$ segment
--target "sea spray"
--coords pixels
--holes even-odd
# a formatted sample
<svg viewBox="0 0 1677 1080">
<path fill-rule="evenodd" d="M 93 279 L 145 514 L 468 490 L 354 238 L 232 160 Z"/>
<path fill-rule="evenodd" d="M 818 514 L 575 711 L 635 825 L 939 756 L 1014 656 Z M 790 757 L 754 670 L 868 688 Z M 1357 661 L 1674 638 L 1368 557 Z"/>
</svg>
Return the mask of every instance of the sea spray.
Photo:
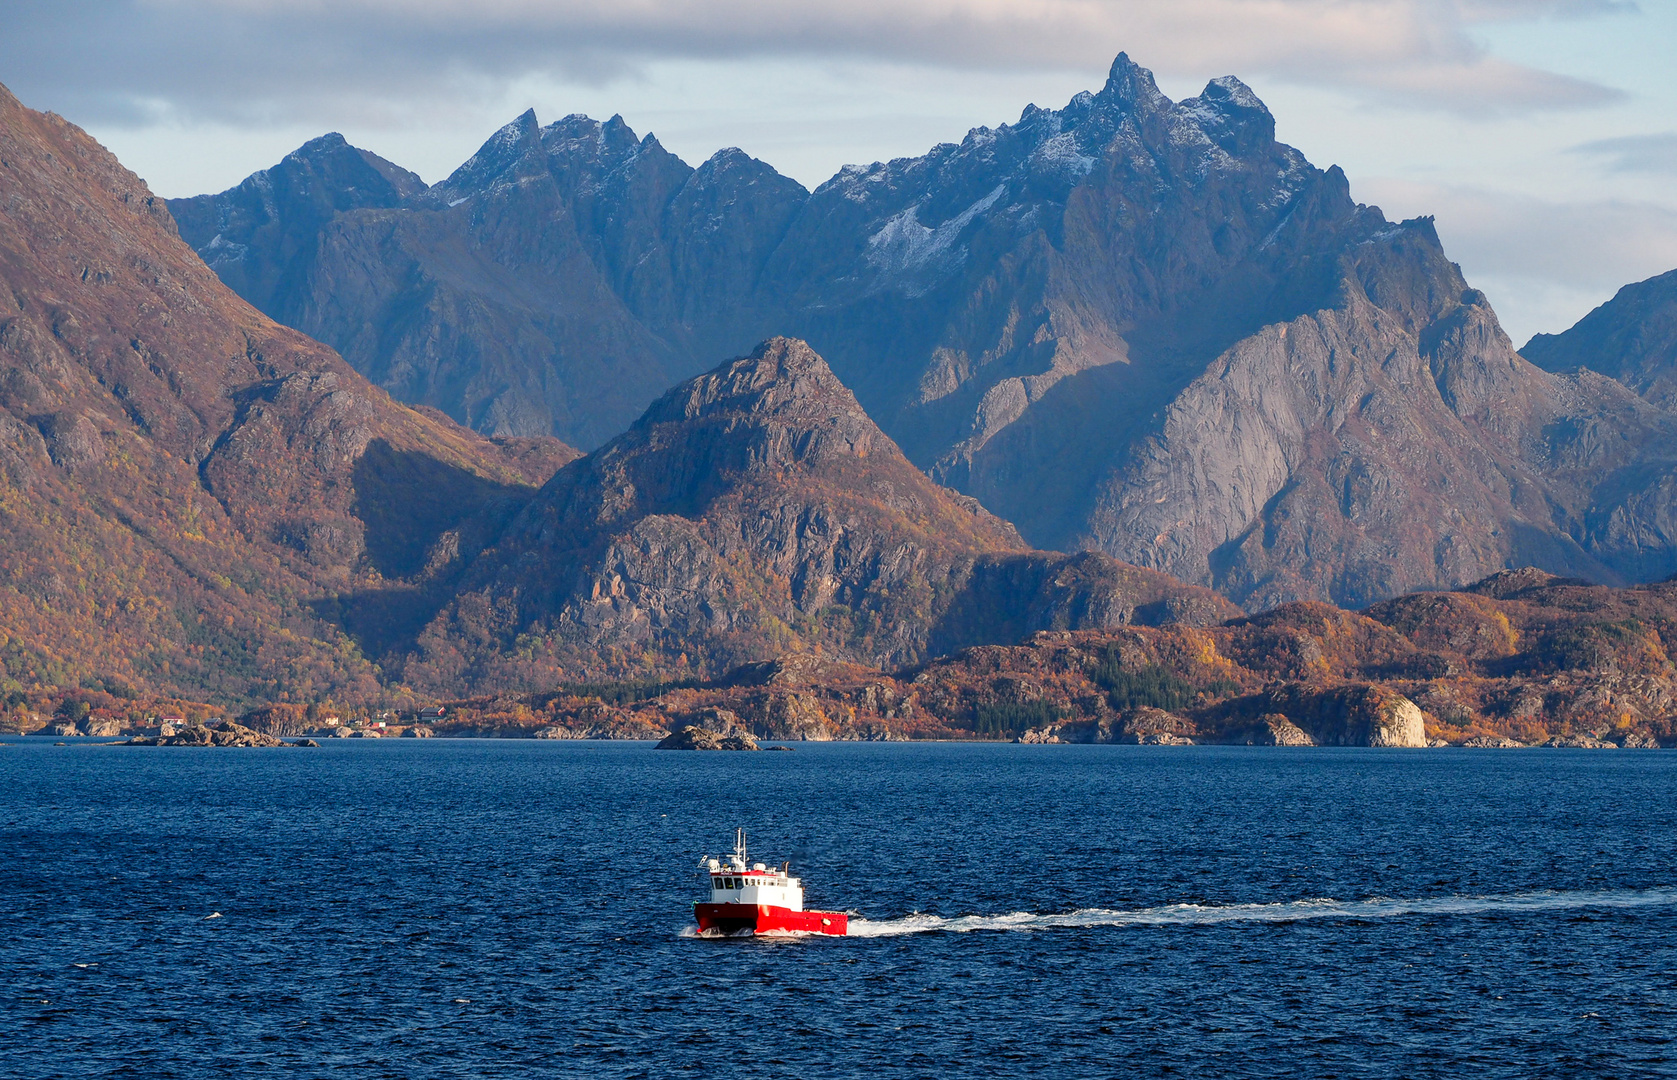
<svg viewBox="0 0 1677 1080">
<path fill-rule="evenodd" d="M 1616 909 L 1677 906 L 1677 889 L 1661 888 L 1644 890 L 1588 891 L 1539 891 L 1500 895 L 1402 899 L 1380 898 L 1350 901 L 1321 898 L 1278 903 L 1224 905 L 1176 904 L 1126 911 L 1091 907 L 1058 914 L 1019 912 L 997 915 L 944 916 L 916 913 L 888 920 L 851 919 L 849 937 L 886 937 L 935 932 L 1020 931 L 1111 926 L 1187 926 L 1242 922 L 1280 923 L 1324 919 L 1370 920 L 1414 916 L 1459 916 L 1581 909 Z"/>
</svg>

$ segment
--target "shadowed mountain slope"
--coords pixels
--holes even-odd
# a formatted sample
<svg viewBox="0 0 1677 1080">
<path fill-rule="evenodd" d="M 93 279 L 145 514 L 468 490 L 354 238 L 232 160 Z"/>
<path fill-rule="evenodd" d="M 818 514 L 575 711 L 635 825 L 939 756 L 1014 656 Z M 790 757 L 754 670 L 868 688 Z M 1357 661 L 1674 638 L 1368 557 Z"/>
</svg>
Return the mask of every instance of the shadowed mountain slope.
<svg viewBox="0 0 1677 1080">
<path fill-rule="evenodd" d="M 286 259 L 288 290 L 267 308 L 340 348 L 357 368 L 404 400 L 429 402 L 482 431 L 560 434 L 594 447 L 676 380 L 775 332 L 808 339 L 909 459 L 940 482 L 977 497 L 1039 547 L 1094 550 L 1215 588 L 1251 610 L 1302 598 L 1357 606 L 1413 589 L 1451 587 L 1526 562 L 1612 582 L 1663 576 L 1677 568 L 1671 499 L 1673 415 L 1594 373 L 1547 374 L 1516 355 L 1487 304 L 1446 257 L 1428 218 L 1396 224 L 1354 201 L 1340 169 L 1318 169 L 1276 138 L 1273 115 L 1238 78 L 1214 78 L 1197 97 L 1171 102 L 1145 70 L 1120 54 L 1103 89 L 910 158 L 847 168 L 811 193 L 737 151 L 723 151 L 695 170 L 622 124 L 572 116 L 544 128 L 525 113 L 443 183 L 392 206 L 344 209 Z M 247 245 L 246 266 L 267 265 L 255 234 L 209 234 L 207 226 L 188 236 L 211 259 L 229 242 Z"/>
<path fill-rule="evenodd" d="M 0 676 L 14 684 L 85 685 L 177 694 L 224 703 L 276 698 L 370 700 L 382 694 L 377 670 L 315 606 L 340 590 L 380 588 L 406 569 L 386 556 L 443 535 L 469 518 L 508 514 L 573 453 L 552 439 L 500 443 L 394 403 L 325 347 L 271 321 L 234 295 L 181 241 L 163 203 L 82 131 L 54 115 L 29 111 L 0 87 L 0 528 Z M 410 475 L 424 474 L 427 499 L 414 499 Z"/>
<path fill-rule="evenodd" d="M 797 649 L 820 648 L 839 657 L 901 663 L 982 641 L 1014 641 L 1038 629 L 1172 621 L 1215 622 L 1237 612 L 1217 595 L 1096 555 L 1067 556 L 1028 551 L 1013 528 L 968 499 L 935 485 L 879 430 L 819 356 L 800 340 L 771 339 L 749 355 L 682 384 L 656 401 L 626 434 L 561 470 L 455 586 L 456 595 L 423 634 L 402 675 L 417 687 L 543 690 L 569 680 L 655 672 L 711 673 Z"/>
<path fill-rule="evenodd" d="M 1526 359 L 1547 371 L 1560 372 L 1586 368 L 1618 380 L 1656 404 L 1670 408 L 1677 399 L 1677 269 L 1653 278 L 1624 286 L 1612 299 L 1596 308 L 1568 330 L 1558 335 L 1536 334 L 1520 351 Z"/>
</svg>

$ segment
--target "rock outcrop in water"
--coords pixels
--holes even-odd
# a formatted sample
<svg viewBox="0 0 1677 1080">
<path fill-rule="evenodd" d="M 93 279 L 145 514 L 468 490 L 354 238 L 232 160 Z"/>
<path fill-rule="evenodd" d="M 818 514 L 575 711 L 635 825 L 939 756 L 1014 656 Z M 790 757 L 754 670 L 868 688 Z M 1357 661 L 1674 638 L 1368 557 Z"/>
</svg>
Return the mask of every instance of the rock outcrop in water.
<svg viewBox="0 0 1677 1080">
<path fill-rule="evenodd" d="M 287 741 L 254 730 L 231 721 L 224 721 L 211 726 L 199 725 L 190 726 L 173 735 L 146 736 L 133 738 L 121 745 L 137 746 L 270 748 L 277 747 L 313 747 L 318 745 L 311 740 Z"/>
<path fill-rule="evenodd" d="M 757 751 L 761 749 L 755 740 L 749 734 L 729 735 L 724 736 L 697 726 L 686 726 L 668 736 L 657 744 L 655 749 L 668 750 L 712 750 Z"/>
</svg>

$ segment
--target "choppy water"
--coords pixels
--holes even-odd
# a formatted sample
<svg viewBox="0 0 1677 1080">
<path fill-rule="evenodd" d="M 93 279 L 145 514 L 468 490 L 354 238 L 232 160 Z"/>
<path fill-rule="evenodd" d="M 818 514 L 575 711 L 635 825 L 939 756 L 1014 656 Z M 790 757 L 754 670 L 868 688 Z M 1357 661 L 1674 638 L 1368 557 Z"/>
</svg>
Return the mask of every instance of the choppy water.
<svg viewBox="0 0 1677 1080">
<path fill-rule="evenodd" d="M 1677 1065 L 1677 753 L 1596 751 L 1463 752 L 976 745 L 800 745 L 794 754 L 669 754 L 638 744 L 407 741 L 331 743 L 316 750 L 252 751 L 61 746 L 37 738 L 0 748 L 0 992 L 0 1074 L 10 1077 L 462 1077 L 719 1075 L 1365 1077 L 1671 1076 Z M 792 859 L 814 905 L 853 910 L 853 937 L 703 940 L 688 933 L 698 857 L 726 849 L 735 823 L 752 829 L 754 855 Z"/>
</svg>

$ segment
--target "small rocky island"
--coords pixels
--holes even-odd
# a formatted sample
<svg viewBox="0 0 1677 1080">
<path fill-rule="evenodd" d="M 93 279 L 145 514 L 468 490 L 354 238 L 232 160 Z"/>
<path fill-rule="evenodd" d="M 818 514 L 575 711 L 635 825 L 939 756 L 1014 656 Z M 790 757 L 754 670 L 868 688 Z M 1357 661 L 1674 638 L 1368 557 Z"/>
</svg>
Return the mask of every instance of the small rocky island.
<svg viewBox="0 0 1677 1080">
<path fill-rule="evenodd" d="M 175 734 L 137 737 L 119 745 L 138 746 L 237 747 L 268 747 L 319 746 L 312 740 L 286 741 L 275 736 L 256 731 L 227 719 L 212 726 L 196 725 L 187 727 Z"/>
<path fill-rule="evenodd" d="M 741 733 L 724 735 L 696 726 L 689 725 L 681 728 L 658 743 L 655 748 L 665 750 L 716 750 L 757 751 L 761 749 L 752 735 Z"/>
</svg>

